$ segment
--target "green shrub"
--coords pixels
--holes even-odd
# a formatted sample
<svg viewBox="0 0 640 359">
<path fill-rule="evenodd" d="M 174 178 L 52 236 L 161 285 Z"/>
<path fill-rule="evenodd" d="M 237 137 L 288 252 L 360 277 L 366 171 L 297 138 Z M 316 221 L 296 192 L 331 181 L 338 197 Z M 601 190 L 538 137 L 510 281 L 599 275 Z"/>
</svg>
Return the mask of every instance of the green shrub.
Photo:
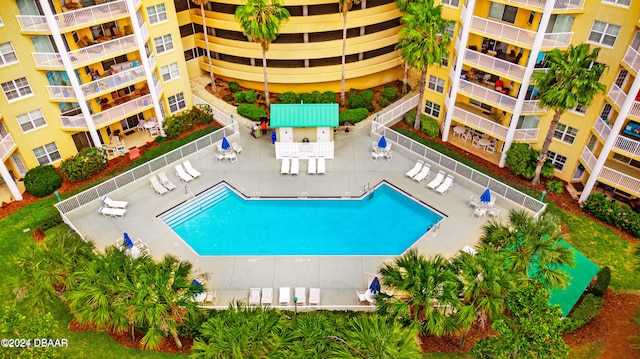
<svg viewBox="0 0 640 359">
<path fill-rule="evenodd" d="M 388 101 L 392 101 L 396 99 L 397 97 L 397 93 L 395 89 L 391 87 L 388 87 L 384 88 L 382 93 L 382 97 L 388 100 Z"/>
<path fill-rule="evenodd" d="M 154 140 L 154 142 L 161 144 L 162 143 L 166 142 L 167 138 L 163 136 L 157 136 Z"/>
<path fill-rule="evenodd" d="M 547 190 L 550 192 L 558 194 L 562 194 L 564 190 L 564 183 L 561 181 L 557 181 L 553 180 L 555 181 L 549 181 L 546 186 Z"/>
<path fill-rule="evenodd" d="M 368 110 L 364 108 L 360 108 L 356 109 L 352 109 L 344 111 L 339 113 L 339 121 L 340 125 L 343 125 L 345 121 L 349 121 L 350 123 L 354 124 L 361 121 L 366 118 L 369 114 Z"/>
<path fill-rule="evenodd" d="M 620 205 L 618 202 L 610 200 L 602 193 L 596 193 L 591 195 L 590 195 L 583 205 L 583 211 L 589 213 L 608 224 L 620 228 L 636 237 L 640 237 L 640 214 L 633 211 L 629 205 Z"/>
<path fill-rule="evenodd" d="M 374 95 L 374 91 L 369 89 L 365 90 L 363 90 L 360 94 L 360 95 L 363 99 L 365 103 L 374 101 L 373 100 Z"/>
<path fill-rule="evenodd" d="M 439 137 L 440 132 L 440 128 L 436 120 L 430 117 L 423 114 L 421 114 L 421 132 L 425 134 L 430 137 L 435 138 Z"/>
<path fill-rule="evenodd" d="M 359 94 L 359 90 L 354 88 L 350 88 L 352 89 L 349 89 L 346 95 L 347 97 L 354 96 L 358 95 Z"/>
<path fill-rule="evenodd" d="M 326 103 L 330 104 L 332 103 L 336 103 L 336 93 L 332 91 L 326 91 L 322 93 L 322 96 L 321 103 Z"/>
<path fill-rule="evenodd" d="M 50 165 L 42 165 L 29 170 L 26 174 L 24 180 L 24 184 L 27 192 L 37 197 L 44 197 L 49 195 L 62 186 L 62 178 L 54 167 Z"/>
<path fill-rule="evenodd" d="M 312 103 L 317 104 L 323 103 L 322 102 L 322 93 L 321 93 L 318 91 L 313 91 L 311 94 L 311 99 Z"/>
<path fill-rule="evenodd" d="M 244 91 L 238 91 L 234 93 L 234 98 L 236 102 L 240 103 L 244 103 L 246 100 L 245 96 L 246 96 Z"/>
<path fill-rule="evenodd" d="M 195 113 L 195 121 L 199 124 L 204 124 L 202 125 L 208 124 L 214 121 L 213 112 L 212 108 L 207 104 L 198 104 L 193 107 L 191 111 Z"/>
<path fill-rule="evenodd" d="M 350 109 L 355 109 L 364 107 L 364 101 L 361 96 L 357 95 L 353 95 L 355 96 L 349 96 L 347 100 L 348 100 L 348 104 Z"/>
<path fill-rule="evenodd" d="M 611 277 L 611 271 L 609 267 L 605 266 L 598 272 L 596 280 L 590 292 L 595 296 L 599 297 L 603 297 L 610 283 Z"/>
<path fill-rule="evenodd" d="M 244 92 L 245 101 L 250 104 L 252 104 L 256 102 L 258 98 L 258 94 L 253 90 L 248 90 Z"/>
<path fill-rule="evenodd" d="M 372 102 L 365 102 L 363 107 L 365 108 L 370 112 L 375 112 L 375 107 Z"/>
<path fill-rule="evenodd" d="M 59 212 L 56 212 L 56 213 L 49 216 L 39 221 L 37 227 L 38 228 L 44 231 L 45 231 L 58 225 L 62 223 L 63 223 L 63 221 Z"/>
<path fill-rule="evenodd" d="M 505 163 L 507 168 L 511 170 L 514 174 L 519 175 L 523 175 L 531 162 L 536 160 L 536 158 L 532 158 L 533 153 L 526 144 L 518 143 L 513 143 L 509 150 L 507 151 L 506 155 L 506 159 Z"/>
<path fill-rule="evenodd" d="M 385 98 L 383 97 L 378 100 L 378 104 L 379 106 L 384 108 L 384 107 L 388 106 L 390 102 Z"/>
<path fill-rule="evenodd" d="M 284 104 L 295 104 L 299 103 L 297 94 L 291 91 L 287 92 L 286 92 L 279 95 L 279 101 Z"/>
<path fill-rule="evenodd" d="M 601 309 L 604 304 L 604 299 L 597 297 L 590 293 L 589 293 L 584 296 L 581 302 L 570 314 L 564 321 L 565 326 L 563 332 L 566 333 L 572 333 L 577 329 L 589 323 L 594 318 L 599 315 Z"/>
<path fill-rule="evenodd" d="M 414 126 L 417 113 L 416 114 L 416 109 L 413 109 L 409 111 L 404 115 L 404 119 L 406 123 L 406 124 L 412 127 Z"/>
<path fill-rule="evenodd" d="M 312 103 L 312 98 L 313 98 L 312 94 L 308 93 L 299 93 L 298 96 L 299 103 L 309 104 Z"/>
<path fill-rule="evenodd" d="M 167 137 L 171 139 L 178 137 L 184 132 L 186 128 L 185 123 L 185 117 L 177 115 L 173 115 L 166 118 L 163 122 L 163 129 Z"/>
<path fill-rule="evenodd" d="M 63 161 L 61 164 L 60 171 L 63 177 L 72 182 L 76 182 L 84 180 L 101 171 L 107 167 L 108 161 L 107 154 L 105 149 L 100 147 L 90 147 L 80 152 L 75 156 Z"/>
<path fill-rule="evenodd" d="M 266 111 L 259 107 L 254 105 L 248 104 L 240 104 L 237 108 L 238 113 L 243 116 L 254 121 L 259 121 L 261 117 L 266 116 Z"/>
<path fill-rule="evenodd" d="M 233 93 L 235 93 L 242 90 L 242 89 L 238 83 L 236 82 L 229 82 L 228 84 L 230 92 Z"/>
</svg>

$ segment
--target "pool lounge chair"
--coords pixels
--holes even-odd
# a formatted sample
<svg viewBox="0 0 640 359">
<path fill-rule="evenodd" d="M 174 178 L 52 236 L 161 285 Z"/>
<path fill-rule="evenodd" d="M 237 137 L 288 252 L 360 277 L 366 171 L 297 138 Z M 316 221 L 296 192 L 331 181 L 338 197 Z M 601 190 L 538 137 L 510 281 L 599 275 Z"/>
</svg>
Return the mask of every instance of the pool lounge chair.
<svg viewBox="0 0 640 359">
<path fill-rule="evenodd" d="M 316 158 L 314 157 L 309 157 L 308 164 L 308 174 L 316 174 Z"/>
<path fill-rule="evenodd" d="M 283 156 L 282 159 L 281 170 L 281 174 L 289 174 L 290 162 L 289 158 L 287 156 Z"/>
<path fill-rule="evenodd" d="M 281 287 L 279 293 L 279 305 L 286 305 L 286 306 L 290 305 L 290 294 L 291 290 L 290 287 Z"/>
<path fill-rule="evenodd" d="M 126 209 L 115 208 L 101 207 L 100 207 L 98 212 L 100 213 L 104 216 L 109 218 L 112 217 L 118 218 L 122 218 L 126 212 Z"/>
<path fill-rule="evenodd" d="M 299 159 L 298 157 L 294 157 L 291 159 L 291 163 L 290 174 L 293 175 L 298 175 L 299 173 Z"/>
<path fill-rule="evenodd" d="M 406 176 L 413 178 L 415 176 L 420 172 L 423 167 L 424 163 L 422 160 L 418 160 L 412 169 L 410 169 L 407 173 L 406 171 Z"/>
<path fill-rule="evenodd" d="M 309 295 L 309 305 L 319 305 L 320 301 L 320 296 L 321 292 L 319 288 L 310 288 Z"/>
<path fill-rule="evenodd" d="M 326 171 L 325 158 L 324 156 L 319 156 L 317 160 L 317 173 L 320 174 L 325 174 Z"/>
<path fill-rule="evenodd" d="M 201 173 L 198 171 L 194 169 L 189 160 L 185 160 L 183 163 L 186 172 L 194 178 L 201 176 Z"/>
<path fill-rule="evenodd" d="M 165 172 L 159 172 L 158 175 L 160 181 L 163 186 L 170 191 L 176 188 L 178 187 L 174 184 L 174 183 L 169 180 Z"/>
<path fill-rule="evenodd" d="M 356 291 L 356 296 L 358 304 L 367 303 L 368 303 L 368 301 L 365 295 L 365 292 L 361 292 L 357 290 Z"/>
<path fill-rule="evenodd" d="M 413 177 L 414 180 L 420 183 L 422 183 L 428 176 L 430 172 L 430 165 L 426 164 L 425 164 L 419 173 Z"/>
<path fill-rule="evenodd" d="M 445 172 L 443 171 L 439 171 L 436 176 L 427 186 L 429 188 L 434 190 L 441 184 L 445 177 Z"/>
<path fill-rule="evenodd" d="M 273 288 L 262 288 L 262 293 L 261 304 L 264 305 L 272 305 L 273 299 Z"/>
<path fill-rule="evenodd" d="M 158 180 L 158 178 L 154 175 L 150 175 L 149 179 L 151 183 L 151 187 L 158 195 L 162 195 L 168 192 L 168 189 L 163 186 Z"/>
<path fill-rule="evenodd" d="M 212 303 L 210 304 L 215 305 L 217 300 L 217 295 L 216 291 L 211 291 L 213 292 L 207 292 L 207 294 L 203 303 L 203 304 L 208 303 Z"/>
<path fill-rule="evenodd" d="M 445 194 L 452 188 L 453 184 L 454 177 L 452 175 L 448 175 L 442 184 L 440 185 L 436 188 L 436 192 L 437 192 L 443 195 Z"/>
<path fill-rule="evenodd" d="M 303 306 L 306 305 L 306 287 L 296 287 L 294 291 L 294 297 L 297 298 L 297 302 L 296 303 Z"/>
<path fill-rule="evenodd" d="M 186 183 L 191 181 L 194 179 L 191 175 L 187 173 L 181 164 L 177 164 L 175 167 L 177 176 L 182 182 Z"/>
<path fill-rule="evenodd" d="M 260 295 L 260 288 L 250 288 L 249 296 L 248 305 L 259 305 L 260 303 L 261 298 Z"/>
<path fill-rule="evenodd" d="M 112 208 L 122 208 L 122 209 L 126 208 L 126 207 L 128 203 L 127 201 L 116 201 L 111 199 L 107 196 L 105 195 L 102 199 L 106 206 Z"/>
</svg>

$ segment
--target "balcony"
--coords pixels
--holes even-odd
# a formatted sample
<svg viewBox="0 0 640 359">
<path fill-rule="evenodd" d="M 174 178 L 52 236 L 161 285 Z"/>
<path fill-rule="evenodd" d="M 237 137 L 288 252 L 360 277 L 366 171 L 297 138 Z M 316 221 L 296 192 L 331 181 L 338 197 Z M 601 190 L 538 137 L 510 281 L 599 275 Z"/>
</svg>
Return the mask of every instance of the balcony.
<svg viewBox="0 0 640 359">
<path fill-rule="evenodd" d="M 6 134 L 0 141 L 0 157 L 2 161 L 6 160 L 17 147 L 15 142 L 11 135 L 12 134 Z"/>
<path fill-rule="evenodd" d="M 129 85 L 145 78 L 143 67 L 136 67 L 104 78 L 81 85 L 84 97 L 88 99 L 98 96 L 105 93 L 111 92 L 126 85 Z M 76 99 L 76 97 L 71 86 L 46 86 L 51 100 L 65 100 Z"/>
<path fill-rule="evenodd" d="M 537 100 L 525 100 L 521 111 L 523 113 L 545 114 L 548 110 L 540 105 L 540 102 Z"/>
<path fill-rule="evenodd" d="M 640 72 L 640 54 L 637 50 L 630 46 L 629 46 L 623 58 L 622 62 L 635 72 L 635 76 L 636 75 Z"/>
<path fill-rule="evenodd" d="M 461 80 L 459 90 L 464 94 L 468 96 L 473 97 L 483 102 L 507 111 L 513 112 L 516 102 L 515 98 L 502 94 L 494 90 L 489 89 L 478 84 L 465 80 Z"/>
<path fill-rule="evenodd" d="M 92 116 L 96 128 L 100 128 L 153 107 L 150 95 L 147 95 L 133 99 L 123 104 L 106 110 Z M 63 129 L 72 130 L 85 129 L 88 127 L 83 115 L 73 116 L 60 116 L 60 117 Z"/>
<path fill-rule="evenodd" d="M 491 136 L 503 141 L 507 138 L 508 127 L 502 125 L 466 109 L 463 110 L 464 104 L 456 103 L 454 110 L 453 116 L 457 122 L 479 130 Z M 513 140 L 524 142 L 533 142 L 537 141 L 539 129 L 535 128 L 536 129 L 517 129 Z"/>
<path fill-rule="evenodd" d="M 111 58 L 127 52 L 133 51 L 138 49 L 133 35 L 122 37 L 69 52 L 69 56 L 73 67 L 76 68 L 97 62 L 106 58 Z M 37 68 L 47 70 L 51 69 L 56 70 L 63 68 L 61 56 L 59 53 L 32 53 Z"/>
<path fill-rule="evenodd" d="M 521 82 L 524 77 L 525 70 L 526 68 L 510 62 L 496 58 L 480 52 L 469 49 L 465 49 L 464 54 L 464 62 L 495 74 L 507 77 L 514 80 Z"/>
<path fill-rule="evenodd" d="M 603 119 L 598 116 L 594 124 L 593 129 L 602 139 L 605 143 L 607 141 L 610 134 L 611 133 L 611 129 Z"/>
<path fill-rule="evenodd" d="M 640 142 L 624 136 L 618 135 L 614 143 L 614 151 L 618 152 L 628 157 L 633 157 L 640 158 Z"/>
<path fill-rule="evenodd" d="M 607 160 L 604 165 L 598 176 L 598 181 L 602 182 L 640 198 L 640 170 L 633 167 L 627 166 L 615 160 Z M 586 146 L 585 146 L 580 158 L 584 165 L 592 172 L 597 159 Z"/>
<path fill-rule="evenodd" d="M 70 30 L 88 26 L 98 23 L 117 20 L 118 18 L 127 17 L 128 13 L 125 1 L 123 0 L 98 5 L 53 15 L 61 32 L 63 33 Z M 44 16 L 32 16 L 16 15 L 22 33 L 50 33 L 51 31 Z"/>
<path fill-rule="evenodd" d="M 571 1 L 556 0 L 554 6 L 554 10 L 584 10 L 584 0 L 569 0 Z M 511 4 L 515 4 L 527 7 L 532 8 L 543 10 L 545 5 L 545 0 L 507 0 L 506 2 Z"/>
</svg>

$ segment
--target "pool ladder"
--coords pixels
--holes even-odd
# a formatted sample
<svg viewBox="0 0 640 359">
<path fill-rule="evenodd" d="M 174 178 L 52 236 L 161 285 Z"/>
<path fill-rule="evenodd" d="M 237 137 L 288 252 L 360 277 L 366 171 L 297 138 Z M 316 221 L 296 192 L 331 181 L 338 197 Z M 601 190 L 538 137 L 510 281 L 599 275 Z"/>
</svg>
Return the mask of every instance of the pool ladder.
<svg viewBox="0 0 640 359">
<path fill-rule="evenodd" d="M 195 199 L 195 195 L 188 186 L 185 185 L 185 194 L 189 195 L 190 194 L 192 199 Z"/>
<path fill-rule="evenodd" d="M 373 189 L 369 181 L 364 187 L 364 191 L 363 196 L 368 196 L 368 195 L 373 193 Z M 373 197 L 371 196 L 369 199 L 370 199 Z"/>
</svg>

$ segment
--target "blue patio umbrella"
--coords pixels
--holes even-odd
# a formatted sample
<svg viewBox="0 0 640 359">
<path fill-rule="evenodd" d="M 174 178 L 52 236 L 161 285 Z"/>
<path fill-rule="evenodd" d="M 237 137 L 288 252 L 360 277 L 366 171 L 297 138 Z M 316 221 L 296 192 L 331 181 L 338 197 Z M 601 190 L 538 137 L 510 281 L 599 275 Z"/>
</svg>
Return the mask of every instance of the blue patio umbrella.
<svg viewBox="0 0 640 359">
<path fill-rule="evenodd" d="M 383 135 L 380 139 L 378 143 L 378 147 L 381 148 L 386 148 L 387 146 L 387 144 L 385 136 Z"/>
<path fill-rule="evenodd" d="M 480 201 L 484 203 L 488 203 L 491 202 L 491 196 L 489 188 L 486 188 L 485 190 L 480 197 Z"/>
<path fill-rule="evenodd" d="M 204 292 L 204 287 L 198 280 L 194 279 L 193 281 L 192 279 L 192 286 L 196 287 L 197 291 L 197 293 L 201 293 Z"/>
<path fill-rule="evenodd" d="M 223 137 L 222 141 L 221 146 L 223 150 L 226 150 L 230 148 L 230 145 L 227 139 L 225 138 L 227 137 Z"/>
<path fill-rule="evenodd" d="M 376 294 L 380 292 L 381 288 L 379 280 L 377 276 L 372 280 L 372 281 L 369 287 L 369 290 L 372 292 L 370 293 Z"/>
<path fill-rule="evenodd" d="M 124 243 L 127 249 L 128 248 L 132 248 L 134 245 L 133 241 L 130 238 L 128 234 L 129 233 L 124 232 Z"/>
</svg>

